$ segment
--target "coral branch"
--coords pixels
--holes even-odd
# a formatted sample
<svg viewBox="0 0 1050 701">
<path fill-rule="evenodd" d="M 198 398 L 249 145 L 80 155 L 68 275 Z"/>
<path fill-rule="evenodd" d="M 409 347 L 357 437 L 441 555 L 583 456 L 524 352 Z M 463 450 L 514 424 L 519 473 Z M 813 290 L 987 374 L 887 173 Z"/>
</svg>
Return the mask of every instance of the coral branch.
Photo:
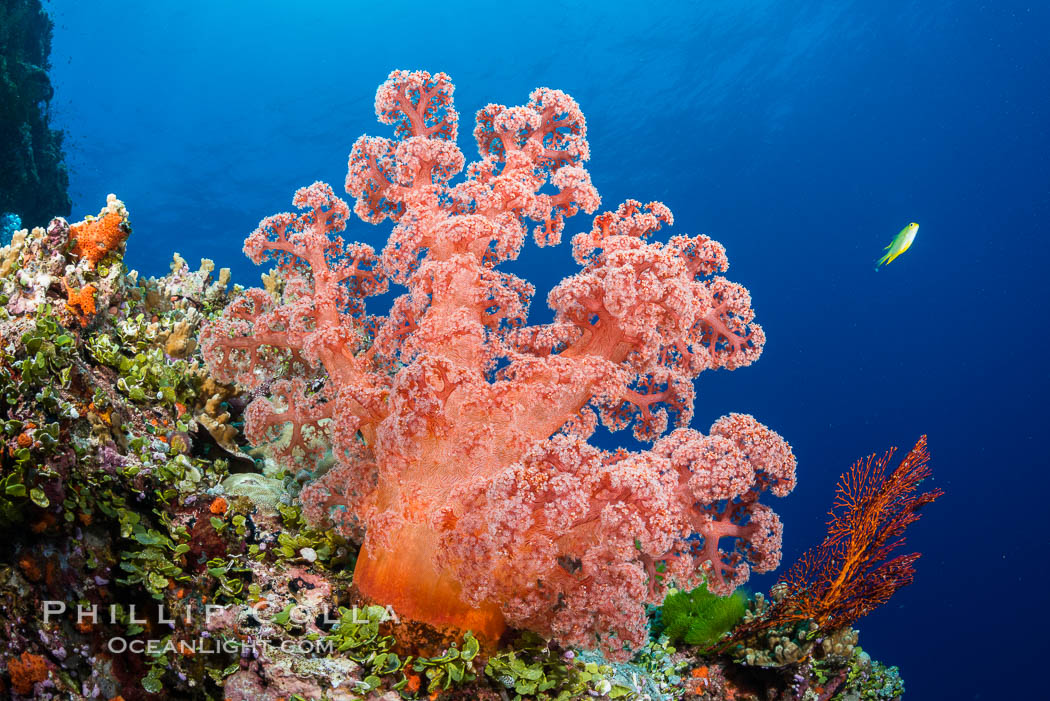
<svg viewBox="0 0 1050 701">
<path fill-rule="evenodd" d="M 595 631 L 606 631 L 600 639 L 613 654 L 644 642 L 645 621 L 631 601 L 660 603 L 672 578 L 684 586 L 694 586 L 706 573 L 713 592 L 726 593 L 749 576 L 748 560 L 760 571 L 768 571 L 778 564 L 781 527 L 773 512 L 755 502 L 771 486 L 783 492 L 793 485 L 795 460 L 784 440 L 748 416 L 734 415 L 715 423 L 710 436 L 682 428 L 657 442 L 651 452 L 608 454 L 564 434 L 538 445 L 512 468 L 485 483 L 461 484 L 438 526 L 444 535 L 440 560 L 456 573 L 472 602 L 505 601 L 504 611 L 509 621 L 578 645 L 593 644 Z M 729 552 L 719 549 L 723 540 L 731 542 Z"/>
</svg>

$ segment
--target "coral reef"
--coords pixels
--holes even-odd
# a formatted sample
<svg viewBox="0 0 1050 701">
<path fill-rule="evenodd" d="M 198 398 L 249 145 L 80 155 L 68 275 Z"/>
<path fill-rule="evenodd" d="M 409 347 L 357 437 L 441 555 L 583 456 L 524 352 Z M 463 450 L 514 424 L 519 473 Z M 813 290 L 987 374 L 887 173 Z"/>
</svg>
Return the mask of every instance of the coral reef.
<svg viewBox="0 0 1050 701">
<path fill-rule="evenodd" d="M 50 127 L 49 105 L 54 93 L 48 74 L 52 32 L 52 23 L 39 0 L 7 0 L 0 4 L 0 216 L 9 213 L 18 216 L 24 223 L 41 224 L 56 215 L 67 216 L 72 205 L 68 194 L 68 178 L 62 150 L 62 133 Z M 0 244 L 9 243 L 0 237 Z"/>
<path fill-rule="evenodd" d="M 474 134 L 481 157 L 453 184 L 465 161 L 455 142 L 459 125 L 448 75 L 395 71 L 376 93 L 376 116 L 394 127 L 396 140 L 361 136 L 352 149 L 346 183 L 358 218 L 374 224 L 389 218 L 396 224 L 383 252 L 340 238 L 351 209 L 322 182 L 300 189 L 292 202 L 303 212 L 271 215 L 245 240 L 245 252 L 254 262 L 273 261 L 278 266 L 266 289 L 249 289 L 202 331 L 203 353 L 215 378 L 260 393 L 246 412 L 246 435 L 287 468 L 314 476 L 300 496 L 308 518 L 363 542 L 354 582 L 362 593 L 405 617 L 497 639 L 508 622 L 570 645 L 597 646 L 623 660 L 648 639 L 643 603 L 659 604 L 672 580 L 690 588 L 706 577 L 712 591 L 726 595 L 755 571 L 769 571 L 779 564 L 781 523 L 760 495 L 784 496 L 794 487 L 795 458 L 783 438 L 745 414 L 722 417 L 706 436 L 691 428 L 694 378 L 707 369 L 744 367 L 759 357 L 764 341 L 745 288 L 720 276 L 728 266 L 723 246 L 705 236 L 674 235 L 664 244 L 650 237 L 673 218 L 664 204 L 629 201 L 594 218 L 590 231 L 572 237 L 572 253 L 582 270 L 550 290 L 553 324 L 529 326 L 526 321 L 533 286 L 496 266 L 518 256 L 530 221 L 538 246 L 558 244 L 568 216 L 596 210 L 601 200 L 582 164 L 590 157 L 583 114 L 570 96 L 539 88 L 524 107 L 487 106 L 478 112 Z M 636 439 L 655 442 L 651 450 L 608 452 L 587 444 L 600 419 L 611 431 L 633 426 Z M 407 287 L 385 318 L 366 314 L 365 298 L 386 291 L 390 281 Z"/>
<path fill-rule="evenodd" d="M 349 580 L 357 547 L 336 532 L 312 529 L 295 499 L 299 480 L 265 452 L 246 447 L 239 429 L 249 397 L 209 375 L 200 355 L 199 328 L 229 304 L 228 275 L 205 260 L 195 272 L 176 254 L 168 276 L 143 279 L 122 264 L 123 242 L 93 262 L 75 252 L 68 223 L 56 218 L 46 229 L 18 230 L 0 254 L 0 332 L 5 348 L 0 368 L 4 444 L 0 477 L 0 524 L 9 536 L 0 546 L 0 684 L 17 697 L 47 699 L 123 698 L 250 699 L 512 699 L 743 699 L 898 698 L 904 689 L 895 670 L 871 661 L 857 646 L 856 632 L 847 628 L 814 637 L 772 631 L 725 656 L 691 645 L 676 650 L 665 638 L 648 640 L 627 663 L 522 632 L 488 652 L 467 632 L 431 656 L 415 654 L 394 611 L 360 602 Z M 94 289 L 95 311 L 70 302 L 70 290 Z M 760 618 L 769 607 L 759 594 L 741 626 Z"/>
<path fill-rule="evenodd" d="M 599 204 L 585 171 L 586 131 L 575 103 L 561 92 L 538 90 L 527 107 L 487 106 L 477 117 L 481 159 L 454 188 L 447 181 L 462 167 L 447 77 L 397 72 L 379 90 L 376 110 L 401 141 L 363 138 L 355 145 L 348 182 L 362 219 L 395 219 L 394 235 L 382 254 L 337 238 L 351 209 L 320 183 L 296 194 L 304 213 L 269 217 L 245 244 L 253 260 L 277 259 L 261 289 L 243 290 L 207 260 L 194 270 L 176 254 L 165 277 L 145 278 L 123 264 L 131 215 L 112 194 L 97 217 L 14 231 L 0 250 L 0 677 L 0 693 L 35 699 L 338 701 L 568 699 L 816 701 L 901 698 L 899 671 L 872 661 L 852 623 L 911 581 L 916 555 L 894 556 L 906 529 L 941 492 L 917 492 L 929 470 L 924 438 L 891 473 L 891 454 L 858 462 L 842 479 L 825 542 L 805 556 L 767 596 L 729 595 L 750 571 L 772 569 L 779 561 L 780 524 L 760 495 L 785 495 L 794 484 L 794 457 L 784 440 L 749 416 L 731 413 L 704 434 L 689 428 L 692 379 L 704 369 L 740 367 L 756 360 L 763 340 L 744 289 L 723 279 L 725 252 L 706 236 L 648 240 L 671 215 L 662 205 L 630 202 L 600 216 L 571 242 L 582 271 L 550 292 L 556 321 L 536 328 L 525 325 L 531 286 L 494 268 L 518 253 L 529 218 L 539 245 L 556 244 L 568 215 Z M 650 451 L 604 451 L 587 443 L 600 418 L 612 430 L 631 425 Z M 365 314 L 363 300 L 393 281 L 408 287 L 386 319 Z M 435 632 L 432 615 L 453 625 Z"/>
<path fill-rule="evenodd" d="M 228 270 L 213 278 L 210 260 L 194 271 L 177 255 L 167 277 L 142 279 L 122 263 L 123 238 L 89 256 L 79 255 L 71 233 L 91 224 L 54 219 L 46 229 L 18 230 L 0 253 L 0 421 L 0 525 L 7 536 L 0 545 L 0 654 L 12 692 L 35 698 L 141 698 L 163 689 L 180 698 L 218 698 L 222 681 L 240 668 L 238 648 L 219 654 L 193 654 L 210 634 L 205 625 L 208 603 L 246 605 L 248 597 L 284 608 L 300 592 L 313 587 L 324 600 L 332 586 L 296 564 L 318 572 L 351 564 L 355 553 L 336 538 L 307 529 L 279 474 L 259 475 L 255 461 L 235 443 L 222 443 L 211 430 L 239 420 L 243 403 L 207 373 L 195 339 L 202 321 L 228 304 Z M 157 650 L 132 655 L 113 644 L 153 640 Z M 123 229 L 127 210 L 111 195 L 106 210 L 119 212 Z M 251 470 L 246 479 L 230 470 Z"/>
</svg>

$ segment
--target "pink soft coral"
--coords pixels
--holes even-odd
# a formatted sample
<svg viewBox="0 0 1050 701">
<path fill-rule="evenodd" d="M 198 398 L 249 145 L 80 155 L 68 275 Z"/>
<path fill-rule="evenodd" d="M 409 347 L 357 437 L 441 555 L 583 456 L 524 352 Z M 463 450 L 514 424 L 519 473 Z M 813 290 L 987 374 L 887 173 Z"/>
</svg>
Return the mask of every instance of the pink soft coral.
<svg viewBox="0 0 1050 701">
<path fill-rule="evenodd" d="M 365 595 L 392 605 L 403 616 L 498 637 L 506 621 L 580 646 L 599 644 L 616 657 L 645 642 L 644 602 L 659 603 L 671 580 L 689 588 L 705 577 L 711 590 L 726 594 L 755 571 L 768 571 L 779 563 L 781 527 L 775 513 L 756 501 L 764 490 L 783 496 L 794 486 L 795 459 L 784 440 L 746 414 L 720 418 L 707 436 L 686 427 L 692 416 L 694 378 L 707 368 L 739 368 L 756 360 L 764 342 L 745 288 L 718 276 L 729 266 L 722 245 L 704 236 L 675 235 L 665 244 L 650 238 L 673 218 L 665 205 L 630 201 L 595 218 L 591 231 L 573 236 L 572 251 L 583 270 L 554 287 L 547 299 L 556 316 L 550 325 L 526 326 L 533 285 L 495 267 L 519 254 L 530 220 L 538 246 L 558 244 L 567 216 L 596 210 L 601 200 L 581 164 L 589 157 L 584 116 L 568 94 L 539 88 L 524 107 L 489 105 L 478 113 L 475 135 L 481 155 L 459 184 L 449 184 L 465 163 L 455 143 L 458 120 L 447 75 L 397 71 L 380 87 L 375 100 L 379 121 L 394 125 L 397 140 L 362 136 L 352 148 L 346 185 L 362 221 L 396 223 L 384 251 L 340 240 L 349 208 L 321 182 L 299 191 L 294 201 L 304 213 L 270 216 L 249 237 L 244 248 L 254 262 L 273 258 L 281 269 L 280 282 L 242 295 L 204 334 L 204 353 L 218 380 L 242 382 L 271 396 L 255 400 L 247 414 L 247 432 L 252 441 L 272 441 L 278 456 L 297 469 L 326 465 L 329 446 L 335 463 L 301 493 L 307 515 L 364 541 L 354 580 Z M 606 452 L 586 443 L 600 418 L 613 431 L 633 425 L 636 438 L 656 442 L 651 450 Z M 387 290 L 388 279 L 408 287 L 385 318 L 366 315 L 363 298 Z"/>
</svg>

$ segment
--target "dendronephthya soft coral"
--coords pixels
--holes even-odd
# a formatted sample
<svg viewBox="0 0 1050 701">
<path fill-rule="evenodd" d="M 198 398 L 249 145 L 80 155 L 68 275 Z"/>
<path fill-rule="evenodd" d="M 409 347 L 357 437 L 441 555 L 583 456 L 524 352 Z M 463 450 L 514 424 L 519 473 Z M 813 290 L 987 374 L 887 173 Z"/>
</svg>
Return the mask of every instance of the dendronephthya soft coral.
<svg viewBox="0 0 1050 701">
<path fill-rule="evenodd" d="M 780 561 L 781 525 L 774 512 L 757 501 L 763 491 L 785 496 L 794 486 L 795 459 L 784 439 L 748 415 L 733 414 L 717 421 L 707 436 L 687 427 L 693 412 L 693 379 L 706 369 L 742 367 L 759 357 L 764 340 L 746 289 L 719 276 L 728 266 L 723 246 L 705 236 L 674 235 L 664 244 L 650 236 L 673 218 L 664 204 L 628 201 L 572 239 L 573 256 L 583 269 L 548 293 L 555 321 L 530 327 L 525 321 L 534 286 L 495 267 L 518 256 L 531 220 L 538 246 L 558 244 L 567 216 L 596 210 L 601 200 L 582 164 L 589 156 L 584 117 L 571 97 L 554 89 L 538 88 L 524 107 L 489 105 L 477 113 L 476 138 L 482 159 L 469 165 L 463 182 L 449 183 L 464 167 L 448 75 L 397 71 L 378 89 L 375 108 L 381 122 L 395 126 L 396 140 L 362 136 L 352 149 L 346 185 L 362 221 L 396 223 L 383 253 L 340 239 L 350 209 L 322 182 L 300 190 L 293 200 L 303 213 L 269 216 L 247 240 L 244 249 L 253 261 L 276 260 L 282 275 L 238 298 L 202 336 L 204 353 L 219 381 L 238 381 L 263 393 L 248 409 L 246 432 L 253 442 L 272 441 L 275 453 L 292 467 L 315 470 L 331 448 L 336 463 L 302 491 L 306 514 L 363 541 L 354 581 L 364 595 L 393 606 L 400 616 L 498 637 L 505 624 L 531 628 L 567 644 L 602 647 L 618 658 L 646 640 L 643 602 L 659 603 L 670 581 L 689 589 L 705 578 L 711 591 L 722 595 Z M 637 438 L 655 443 L 651 450 L 607 452 L 587 443 L 599 418 L 613 431 L 632 424 Z M 363 298 L 386 291 L 390 280 L 407 287 L 385 318 L 367 315 Z"/>
</svg>

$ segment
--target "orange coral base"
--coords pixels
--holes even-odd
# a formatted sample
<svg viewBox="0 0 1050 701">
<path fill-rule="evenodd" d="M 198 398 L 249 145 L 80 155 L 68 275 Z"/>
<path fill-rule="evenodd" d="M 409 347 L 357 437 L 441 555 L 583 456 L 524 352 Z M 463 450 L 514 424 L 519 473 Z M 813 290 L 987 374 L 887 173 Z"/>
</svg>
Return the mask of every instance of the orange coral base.
<svg viewBox="0 0 1050 701">
<path fill-rule="evenodd" d="M 497 642 L 507 626 L 497 604 L 488 604 L 474 609 L 461 601 L 461 585 L 446 572 L 439 572 L 432 562 L 437 540 L 433 533 L 422 525 L 408 525 L 388 541 L 395 546 L 392 550 L 371 552 L 367 538 L 360 552 L 354 574 L 354 582 L 361 594 L 379 604 L 391 606 L 399 618 L 422 622 L 438 628 L 447 627 L 473 631 L 478 638 L 490 642 Z"/>
</svg>

